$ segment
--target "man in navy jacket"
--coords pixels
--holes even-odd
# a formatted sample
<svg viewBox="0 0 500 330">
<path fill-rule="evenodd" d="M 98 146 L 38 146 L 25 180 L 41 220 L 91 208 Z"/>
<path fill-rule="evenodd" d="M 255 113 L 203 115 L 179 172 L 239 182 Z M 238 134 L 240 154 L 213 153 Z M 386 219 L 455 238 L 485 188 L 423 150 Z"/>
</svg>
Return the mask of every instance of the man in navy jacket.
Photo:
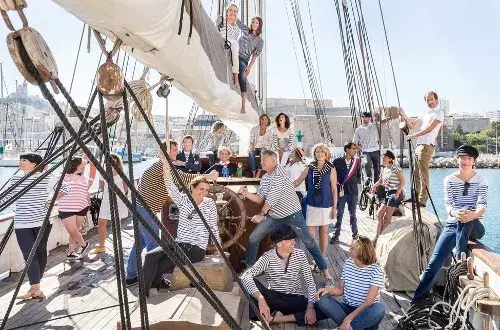
<svg viewBox="0 0 500 330">
<path fill-rule="evenodd" d="M 360 159 L 354 156 L 357 154 L 357 147 L 355 142 L 347 142 L 344 146 L 345 155 L 335 159 L 333 163 L 337 173 L 337 189 L 338 193 L 337 212 L 337 221 L 335 227 L 335 232 L 330 241 L 331 244 L 338 242 L 341 229 L 342 220 L 344 213 L 346 202 L 350 216 L 350 221 L 353 238 L 357 237 L 358 233 L 356 211 L 358 196 L 358 184 L 361 183 L 361 172 Z"/>
<path fill-rule="evenodd" d="M 176 166 L 176 168 L 186 173 L 199 173 L 202 166 L 199 155 L 192 150 L 193 146 L 193 137 L 189 135 L 185 135 L 183 139 L 183 150 L 177 154 L 176 160 L 172 163 Z"/>
</svg>

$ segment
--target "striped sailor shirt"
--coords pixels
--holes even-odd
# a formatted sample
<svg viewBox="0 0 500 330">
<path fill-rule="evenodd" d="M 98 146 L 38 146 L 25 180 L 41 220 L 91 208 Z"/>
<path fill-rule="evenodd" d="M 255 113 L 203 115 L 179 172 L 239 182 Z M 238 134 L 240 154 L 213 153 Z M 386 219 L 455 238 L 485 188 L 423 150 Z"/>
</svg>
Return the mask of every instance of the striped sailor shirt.
<svg viewBox="0 0 500 330">
<path fill-rule="evenodd" d="M 385 168 L 383 168 L 381 173 L 382 183 L 385 188 L 386 191 L 396 190 L 399 189 L 401 183 L 399 178 L 397 175 L 398 172 L 402 171 L 401 167 L 397 164 L 394 164 L 389 167 Z"/>
<path fill-rule="evenodd" d="M 471 210 L 475 211 L 480 206 L 487 207 L 487 201 L 488 185 L 486 179 L 481 174 L 476 173 L 467 183 L 463 181 L 454 174 L 447 176 L 444 180 L 444 199 L 447 213 L 449 214 L 447 221 L 451 223 L 457 222 L 457 219 L 450 215 L 450 211 L 467 210 Z M 482 221 L 483 217 L 478 218 Z"/>
<path fill-rule="evenodd" d="M 340 280 L 344 282 L 344 286 L 343 299 L 346 304 L 353 307 L 358 307 L 365 301 L 370 287 L 374 286 L 384 288 L 384 275 L 383 271 L 379 265 L 375 263 L 364 267 L 357 267 L 352 258 L 348 258 L 344 264 Z M 374 303 L 379 302 L 380 300 L 380 290 L 376 296 Z"/>
<path fill-rule="evenodd" d="M 51 193 L 49 190 L 49 186 L 50 176 L 43 179 L 24 194 L 19 197 L 15 203 L 14 228 L 18 229 L 23 228 L 33 228 L 42 226 L 44 220 L 47 212 L 46 203 Z M 38 178 L 43 174 L 38 172 L 34 174 L 19 185 L 0 201 L 0 204 L 3 204 Z M 11 179 L 7 189 L 16 184 L 25 175 L 21 174 L 16 174 Z"/>
<path fill-rule="evenodd" d="M 163 206 L 167 201 L 169 196 L 165 185 L 163 173 L 163 166 L 160 159 L 149 166 L 142 174 L 139 179 L 138 189 L 139 193 L 149 208 L 154 212 L 160 212 Z M 176 170 L 185 186 L 189 187 L 192 180 L 201 174 L 185 173 L 179 170 Z M 174 168 L 171 168 L 172 177 L 174 182 L 177 187 L 181 187 L 174 175 Z M 136 202 L 141 205 L 139 201 Z"/>
<path fill-rule="evenodd" d="M 354 136 L 353 141 L 354 142 L 360 145 L 363 152 L 371 152 L 380 150 L 378 134 L 376 125 L 374 123 L 370 123 L 370 124 L 366 126 L 362 125 L 356 128 Z"/>
<path fill-rule="evenodd" d="M 244 272 L 241 276 L 242 283 L 249 294 L 253 294 L 259 291 L 254 282 L 254 278 L 259 276 L 265 274 L 269 289 L 286 294 L 305 295 L 302 291 L 302 282 L 304 282 L 307 292 L 307 298 L 310 303 L 315 303 L 316 286 L 314 281 L 312 275 L 305 252 L 299 249 L 294 249 L 287 260 L 282 259 L 278 254 L 276 249 L 272 249 L 263 254 L 253 266 Z"/>
<path fill-rule="evenodd" d="M 165 179 L 165 185 L 169 194 L 179 209 L 179 219 L 176 242 L 181 243 L 186 243 L 200 247 L 201 249 L 206 250 L 209 240 L 209 234 L 201 219 L 186 194 L 182 194 L 171 179 Z M 221 243 L 218 226 L 218 216 L 215 202 L 212 198 L 205 197 L 204 201 L 198 206 L 205 219 L 216 237 L 218 242 Z"/>
<path fill-rule="evenodd" d="M 301 210 L 301 204 L 295 192 L 295 189 L 292 182 L 284 168 L 278 165 L 273 172 L 264 174 L 261 181 L 257 194 L 263 198 L 270 205 L 269 216 L 276 219 L 284 218 L 294 214 Z"/>
</svg>

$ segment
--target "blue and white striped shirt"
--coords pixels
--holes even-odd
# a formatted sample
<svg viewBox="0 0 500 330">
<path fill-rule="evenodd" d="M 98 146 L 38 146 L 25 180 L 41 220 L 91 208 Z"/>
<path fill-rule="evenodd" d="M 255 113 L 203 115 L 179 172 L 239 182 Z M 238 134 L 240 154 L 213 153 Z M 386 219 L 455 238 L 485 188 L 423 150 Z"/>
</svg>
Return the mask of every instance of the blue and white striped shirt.
<svg viewBox="0 0 500 330">
<path fill-rule="evenodd" d="M 477 173 L 468 181 L 468 187 L 466 187 L 466 183 L 459 178 L 454 174 L 447 176 L 444 180 L 444 198 L 446 209 L 448 216 L 447 222 L 452 223 L 457 222 L 457 219 L 449 215 L 450 211 L 467 210 L 475 211 L 480 206 L 487 207 L 487 201 L 488 185 L 486 179 L 481 174 Z M 484 218 L 480 217 L 481 221 Z"/>
<path fill-rule="evenodd" d="M 244 286 L 248 293 L 252 295 L 259 291 L 253 279 L 258 276 L 265 274 L 269 289 L 282 293 L 306 296 L 302 289 L 302 281 L 307 291 L 307 298 L 310 303 L 314 303 L 315 299 L 316 287 L 308 262 L 305 252 L 299 249 L 295 249 L 287 260 L 282 259 L 278 254 L 275 248 L 263 254 L 253 266 L 247 270 L 241 275 L 241 279 Z"/>
<path fill-rule="evenodd" d="M 46 203 L 49 197 L 49 182 L 51 177 L 47 176 L 25 193 L 19 197 L 15 203 L 14 228 L 34 228 L 39 227 L 43 224 L 47 211 Z M 28 178 L 13 190 L 3 199 L 0 202 L 2 204 L 26 187 L 42 175 L 39 171 Z M 25 174 L 17 174 L 12 177 L 8 187 L 15 185 Z"/>
<path fill-rule="evenodd" d="M 265 201 L 270 205 L 269 216 L 275 219 L 281 219 L 297 213 L 301 210 L 301 204 L 296 194 L 295 189 L 291 180 L 284 168 L 278 165 L 273 172 L 264 174 L 260 183 L 257 194 L 264 198 Z"/>
<path fill-rule="evenodd" d="M 175 203 L 179 209 L 179 219 L 176 242 L 181 243 L 186 243 L 197 246 L 204 250 L 206 250 L 209 240 L 209 233 L 195 209 L 186 194 L 180 192 L 172 179 L 165 179 L 165 185 L 169 195 Z M 220 237 L 218 225 L 218 217 L 216 205 L 213 199 L 206 197 L 204 200 L 198 207 L 209 225 L 219 244 L 222 244 Z"/>
<path fill-rule="evenodd" d="M 384 275 L 383 271 L 379 265 L 375 263 L 368 266 L 362 267 L 356 266 L 352 258 L 348 258 L 345 263 L 342 270 L 341 279 L 344 283 L 344 289 L 343 298 L 345 303 L 353 307 L 359 307 L 366 299 L 369 289 L 374 286 L 384 288 Z M 378 292 L 374 302 L 380 302 L 380 292 Z"/>
</svg>

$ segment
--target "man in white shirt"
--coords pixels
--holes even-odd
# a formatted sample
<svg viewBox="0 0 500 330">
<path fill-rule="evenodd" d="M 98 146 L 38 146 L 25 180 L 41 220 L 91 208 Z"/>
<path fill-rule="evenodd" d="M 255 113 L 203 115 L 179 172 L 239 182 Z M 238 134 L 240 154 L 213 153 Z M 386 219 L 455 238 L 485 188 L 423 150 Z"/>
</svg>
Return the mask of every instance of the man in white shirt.
<svg viewBox="0 0 500 330">
<path fill-rule="evenodd" d="M 372 166 L 374 171 L 373 184 L 379 180 L 380 172 L 380 163 L 381 157 L 378 132 L 376 125 L 372 121 L 372 116 L 371 112 L 362 112 L 362 125 L 356 128 L 353 140 L 357 145 L 358 148 L 366 158 L 365 171 L 368 178 L 372 180 Z"/>
<path fill-rule="evenodd" d="M 444 114 L 438 105 L 438 96 L 435 92 L 431 91 L 424 97 L 429 108 L 427 113 L 422 116 L 420 130 L 407 136 L 407 140 L 411 140 L 416 141 L 415 159 L 414 166 L 414 174 L 418 199 L 420 206 L 425 207 L 428 198 L 429 176 L 429 168 L 431 159 L 434 154 L 434 148 L 438 134 L 444 120 Z M 401 107 L 400 114 L 410 129 L 413 129 L 417 127 L 416 123 L 419 119 L 410 119 Z"/>
</svg>

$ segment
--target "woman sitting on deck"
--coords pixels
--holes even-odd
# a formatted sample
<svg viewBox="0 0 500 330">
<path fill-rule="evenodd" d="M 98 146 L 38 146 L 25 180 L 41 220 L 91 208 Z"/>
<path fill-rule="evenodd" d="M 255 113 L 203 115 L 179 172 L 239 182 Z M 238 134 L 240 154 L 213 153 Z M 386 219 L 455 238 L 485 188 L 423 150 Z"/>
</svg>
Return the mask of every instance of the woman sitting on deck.
<svg viewBox="0 0 500 330">
<path fill-rule="evenodd" d="M 467 243 L 469 238 L 477 240 L 484 236 L 485 230 L 481 220 L 486 210 L 488 186 L 485 178 L 474 170 L 474 165 L 479 154 L 477 149 L 473 147 L 462 145 L 457 150 L 458 161 L 459 170 L 444 179 L 444 199 L 447 213 L 449 215 L 445 226 L 436 244 L 428 265 L 424 271 L 412 301 L 415 302 L 428 295 L 437 278 L 438 273 L 454 248 L 456 258 L 459 259 L 462 252 L 467 252 Z"/>
<path fill-rule="evenodd" d="M 218 153 L 220 161 L 209 168 L 204 174 L 208 174 L 214 170 L 218 172 L 220 177 L 228 177 L 236 175 L 238 167 L 235 163 L 230 162 L 230 158 L 232 155 L 232 150 L 228 147 L 220 147 Z"/>
<path fill-rule="evenodd" d="M 209 239 L 209 234 L 202 221 L 186 194 L 180 192 L 176 185 L 173 182 L 169 164 L 164 157 L 162 152 L 159 152 L 162 161 L 165 184 L 169 195 L 179 208 L 179 220 L 176 241 L 192 263 L 200 262 L 204 259 Z M 158 291 L 163 287 L 168 287 L 169 283 L 162 279 L 162 275 L 173 271 L 175 264 L 168 256 L 160 246 L 152 250 L 146 254 L 143 269 L 146 292 L 149 297 L 149 289 L 156 287 Z M 207 197 L 209 187 L 209 183 L 205 177 L 200 175 L 191 181 L 191 193 L 194 200 L 211 228 L 219 243 L 221 243 L 218 226 L 218 217 L 215 203 L 212 199 Z"/>
<path fill-rule="evenodd" d="M 272 144 L 271 148 L 278 156 L 278 162 L 281 166 L 285 166 L 291 154 L 293 147 L 294 132 L 290 127 L 290 120 L 288 116 L 284 113 L 280 113 L 275 117 L 276 127 L 272 133 Z"/>
<path fill-rule="evenodd" d="M 47 213 L 47 201 L 49 197 L 49 193 L 48 189 L 50 177 L 46 177 L 25 193 L 20 196 L 15 203 L 14 226 L 15 235 L 25 261 L 27 260 L 34 244 Z M 17 297 L 19 299 L 44 299 L 45 297 L 40 287 L 40 283 L 47 263 L 47 242 L 52 226 L 52 219 L 46 228 L 27 273 L 30 285 L 29 291 L 25 294 Z M 38 165 L 42 162 L 42 158 L 39 154 L 31 152 L 20 154 L 19 168 L 23 174 L 17 174 L 12 177 L 6 189 L 18 183 L 21 178 L 29 173 Z M 20 184 L 1 200 L 0 204 L 4 203 L 41 176 L 41 172 L 37 172 Z"/>
<path fill-rule="evenodd" d="M 352 242 L 350 250 L 351 257 L 346 260 L 344 264 L 340 281 L 334 288 L 324 288 L 317 291 L 316 298 L 321 311 L 339 325 L 338 330 L 352 330 L 368 329 L 373 330 L 377 329 L 385 314 L 385 307 L 380 301 L 380 288 L 384 288 L 384 274 L 382 269 L 376 262 L 376 256 L 375 249 L 369 238 L 360 235 Z M 339 302 L 334 298 L 343 296 L 343 302 Z"/>
<path fill-rule="evenodd" d="M 376 235 L 374 242 L 378 237 L 391 222 L 394 211 L 401 203 L 403 199 L 405 180 L 402 169 L 399 165 L 395 163 L 395 156 L 389 149 L 382 155 L 382 160 L 384 168 L 382 171 L 380 179 L 372 186 L 372 193 L 375 194 L 379 186 L 383 185 L 385 189 L 385 202 L 380 208 L 377 215 L 378 217 L 378 223 Z"/>
</svg>

